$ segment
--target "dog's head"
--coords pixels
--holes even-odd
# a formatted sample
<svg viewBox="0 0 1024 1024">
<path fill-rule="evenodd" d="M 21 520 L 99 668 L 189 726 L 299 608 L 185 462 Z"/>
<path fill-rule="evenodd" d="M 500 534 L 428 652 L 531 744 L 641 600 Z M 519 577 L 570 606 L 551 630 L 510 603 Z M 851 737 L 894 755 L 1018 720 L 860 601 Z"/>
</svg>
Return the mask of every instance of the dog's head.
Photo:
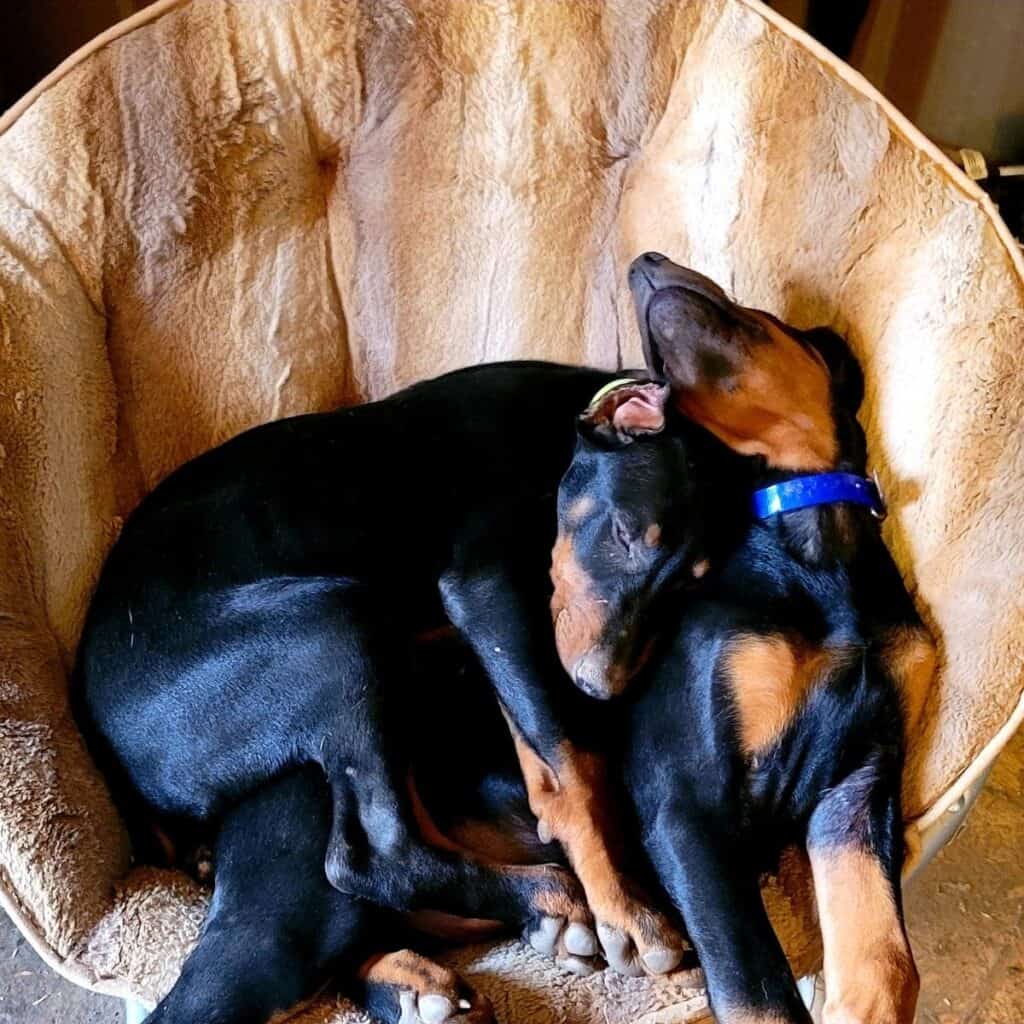
<svg viewBox="0 0 1024 1024">
<path fill-rule="evenodd" d="M 552 610 L 557 648 L 563 665 L 578 687 L 592 696 L 607 698 L 621 693 L 643 663 L 650 646 L 652 609 L 659 596 L 702 577 L 707 569 L 704 469 L 706 446 L 714 440 L 695 437 L 700 432 L 672 410 L 668 386 L 656 380 L 620 380 L 598 393 L 578 420 L 576 452 L 558 490 L 558 537 L 552 555 Z"/>
<path fill-rule="evenodd" d="M 676 408 L 739 453 L 750 456 L 756 477 L 763 485 L 808 473 L 837 470 L 863 475 L 866 471 L 866 441 L 856 416 L 865 390 L 860 366 L 843 339 L 827 327 L 800 331 L 765 312 L 735 304 L 715 282 L 656 253 L 648 253 L 633 261 L 629 276 L 648 366 L 669 381 Z M 857 550 L 866 529 L 877 529 L 867 510 L 840 503 L 790 511 L 774 522 L 791 554 L 810 563 L 850 559 Z"/>
<path fill-rule="evenodd" d="M 738 305 L 712 280 L 657 253 L 647 253 L 634 260 L 628 275 L 649 368 L 669 381 L 678 409 L 741 454 L 762 457 L 770 469 L 799 472 L 826 471 L 842 465 L 863 472 L 865 439 L 855 417 L 864 393 L 860 368 L 843 339 L 827 328 L 799 331 L 763 311 Z"/>
</svg>

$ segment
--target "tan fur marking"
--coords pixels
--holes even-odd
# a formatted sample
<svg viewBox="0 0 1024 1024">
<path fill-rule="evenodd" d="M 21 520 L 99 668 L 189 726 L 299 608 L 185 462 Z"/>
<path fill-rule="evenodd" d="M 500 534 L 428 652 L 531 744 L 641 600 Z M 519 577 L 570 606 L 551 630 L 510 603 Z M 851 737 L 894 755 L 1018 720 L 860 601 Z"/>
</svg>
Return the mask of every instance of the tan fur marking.
<svg viewBox="0 0 1024 1024">
<path fill-rule="evenodd" d="M 448 625 L 430 629 L 424 630 L 416 634 L 413 638 L 414 645 L 429 645 L 440 641 L 453 639 L 459 635 L 454 626 Z"/>
<path fill-rule="evenodd" d="M 515 837 L 502 829 L 495 823 L 482 820 L 463 820 L 453 825 L 449 834 L 442 832 L 423 803 L 413 779 L 410 775 L 407 783 L 413 814 L 421 836 L 429 845 L 489 864 L 506 865 L 527 865 L 543 863 L 542 858 L 536 857 L 536 851 L 516 842 Z"/>
<path fill-rule="evenodd" d="M 451 941 L 467 942 L 480 941 L 493 936 L 506 929 L 506 925 L 501 921 L 460 917 L 439 911 L 423 910 L 406 913 L 402 919 L 411 927 L 426 934 Z"/>
<path fill-rule="evenodd" d="M 573 525 L 577 525 L 591 513 L 595 506 L 594 499 L 588 495 L 584 495 L 573 502 L 567 510 L 567 517 Z"/>
<path fill-rule="evenodd" d="M 536 883 L 537 891 L 533 903 L 542 913 L 574 919 L 584 919 L 588 914 L 577 897 L 571 874 L 549 864 L 538 864 L 529 860 L 516 864 L 501 858 L 502 848 L 498 841 L 489 848 L 485 845 L 474 846 L 471 842 L 464 845 L 443 833 L 433 820 L 419 795 L 413 778 L 409 775 L 407 783 L 413 814 L 423 839 L 432 846 L 452 852 L 464 857 L 493 865 L 510 874 L 527 875 Z M 454 938 L 488 932 L 502 927 L 499 922 L 482 919 L 464 919 L 434 911 L 424 911 L 428 916 L 424 921 L 434 920 L 433 930 L 421 921 L 418 926 L 423 930 L 438 933 L 439 929 L 446 928 L 449 935 Z M 459 834 L 459 838 L 480 839 L 480 834 L 465 828 Z M 501 833 L 493 829 L 492 838 L 496 839 Z"/>
<path fill-rule="evenodd" d="M 478 859 L 497 864 L 528 864 L 541 862 L 545 859 L 541 850 L 532 848 L 495 822 L 471 819 L 455 823 L 450 831 L 450 837 L 473 856 Z"/>
<path fill-rule="evenodd" d="M 557 871 L 563 870 L 548 866 L 547 868 L 536 867 L 509 868 L 510 873 L 519 872 L 535 875 L 540 871 L 551 871 L 554 885 L 538 887 L 532 896 L 531 901 L 535 908 L 545 915 L 555 918 L 561 917 L 571 921 L 589 920 L 590 914 L 582 895 L 578 896 L 564 885 L 559 884 L 555 875 Z M 566 872 L 567 877 L 572 878 L 571 874 Z"/>
<path fill-rule="evenodd" d="M 747 755 L 762 751 L 780 739 L 809 691 L 837 662 L 840 653 L 805 646 L 780 634 L 760 635 L 748 634 L 732 639 L 726 657 L 726 669 L 738 718 L 740 743 Z"/>
<path fill-rule="evenodd" d="M 645 545 L 652 548 L 657 546 L 661 542 L 662 529 L 659 523 L 652 523 L 646 530 L 643 538 Z"/>
<path fill-rule="evenodd" d="M 924 705 L 933 683 L 937 666 L 937 651 L 932 636 L 921 626 L 903 626 L 890 630 L 882 639 L 882 657 L 884 665 L 899 690 L 904 707 L 906 733 L 913 735 L 922 713 Z"/>
<path fill-rule="evenodd" d="M 414 818 L 424 841 L 433 847 L 464 855 L 468 852 L 444 834 L 438 827 L 424 805 L 416 787 L 414 780 L 411 775 L 407 777 L 407 786 Z"/>
<path fill-rule="evenodd" d="M 919 984 L 918 975 L 905 933 L 897 913 L 892 891 L 877 859 L 864 850 L 853 848 L 809 849 L 825 955 L 825 984 L 827 995 L 824 1017 L 825 1022 L 868 1024 L 913 1024 Z"/>
<path fill-rule="evenodd" d="M 531 810 L 562 845 L 585 892 L 589 906 L 598 920 L 635 935 L 646 930 L 653 938 L 655 923 L 649 911 L 627 891 L 625 882 L 616 866 L 617 856 L 609 841 L 612 825 L 605 809 L 609 806 L 603 765 L 597 756 L 579 751 L 566 742 L 559 750 L 557 772 L 529 748 L 510 721 L 510 728 L 527 788 Z"/>
<path fill-rule="evenodd" d="M 164 863 L 168 866 L 177 865 L 177 849 L 175 844 L 168 834 L 155 822 L 151 822 L 150 826 L 153 836 L 159 845 L 162 853 L 165 859 Z"/>
<path fill-rule="evenodd" d="M 760 320 L 768 339 L 750 342 L 748 362 L 728 387 L 714 385 L 680 392 L 677 400 L 682 411 L 743 455 L 762 454 L 773 467 L 800 470 L 827 470 L 836 464 L 838 445 L 832 413 L 830 377 L 824 363 L 767 317 L 754 310 L 746 310 Z"/>
<path fill-rule="evenodd" d="M 418 994 L 437 993 L 458 993 L 459 977 L 449 968 L 443 967 L 408 949 L 398 951 L 374 956 L 364 962 L 359 971 L 360 976 L 369 983 L 386 985 L 401 989 L 410 990 Z"/>
<path fill-rule="evenodd" d="M 567 672 L 571 675 L 578 658 L 598 644 L 606 624 L 607 606 L 593 595 L 591 581 L 576 559 L 571 535 L 561 534 L 557 539 L 552 552 L 551 577 L 554 589 L 551 601 L 551 608 L 555 630 L 555 640 L 560 659 Z"/>
</svg>

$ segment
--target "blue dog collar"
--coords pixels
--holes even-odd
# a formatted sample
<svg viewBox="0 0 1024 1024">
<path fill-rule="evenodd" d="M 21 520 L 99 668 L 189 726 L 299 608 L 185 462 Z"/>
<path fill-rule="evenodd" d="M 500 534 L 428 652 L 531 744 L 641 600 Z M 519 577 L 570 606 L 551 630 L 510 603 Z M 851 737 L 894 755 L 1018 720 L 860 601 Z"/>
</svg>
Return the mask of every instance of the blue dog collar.
<svg viewBox="0 0 1024 1024">
<path fill-rule="evenodd" d="M 808 507 L 839 502 L 848 502 L 867 506 L 875 517 L 881 519 L 886 516 L 886 508 L 879 488 L 873 480 L 850 473 L 835 472 L 802 476 L 757 490 L 753 495 L 754 514 L 759 518 L 764 519 L 776 514 Z"/>
</svg>

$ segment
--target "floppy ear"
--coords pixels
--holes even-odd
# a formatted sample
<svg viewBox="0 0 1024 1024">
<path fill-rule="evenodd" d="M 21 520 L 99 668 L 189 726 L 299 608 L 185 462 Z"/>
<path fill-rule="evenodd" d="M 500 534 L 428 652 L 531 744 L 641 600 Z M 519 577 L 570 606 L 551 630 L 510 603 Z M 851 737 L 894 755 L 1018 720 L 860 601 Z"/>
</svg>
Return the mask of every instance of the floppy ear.
<svg viewBox="0 0 1024 1024">
<path fill-rule="evenodd" d="M 675 309 L 666 302 L 659 328 L 659 350 L 678 410 L 710 431 L 741 455 L 762 455 L 773 467 L 798 470 L 823 470 L 833 465 L 837 450 L 836 426 L 833 413 L 831 372 L 826 357 L 812 344 L 805 344 L 796 331 L 765 313 L 740 307 L 728 311 L 706 310 L 700 301 Z"/>
<path fill-rule="evenodd" d="M 864 395 L 864 380 L 861 368 L 845 340 L 832 329 L 825 327 L 817 327 L 800 332 L 803 340 L 817 351 L 828 367 L 832 382 L 832 390 L 840 406 L 849 412 L 856 413 L 862 403 Z"/>
<path fill-rule="evenodd" d="M 668 385 L 660 382 L 650 381 L 639 381 L 634 384 L 623 384 L 600 395 L 578 419 L 580 429 L 610 443 L 627 444 L 639 436 L 660 433 L 665 427 L 666 408 L 670 393 Z"/>
</svg>

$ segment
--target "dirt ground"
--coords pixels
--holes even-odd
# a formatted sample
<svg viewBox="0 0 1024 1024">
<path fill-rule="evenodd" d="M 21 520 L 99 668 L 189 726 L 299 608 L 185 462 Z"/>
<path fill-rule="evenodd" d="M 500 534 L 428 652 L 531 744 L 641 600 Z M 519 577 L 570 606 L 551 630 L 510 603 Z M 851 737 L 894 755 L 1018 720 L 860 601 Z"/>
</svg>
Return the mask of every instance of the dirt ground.
<svg viewBox="0 0 1024 1024">
<path fill-rule="evenodd" d="M 922 994 L 918 1017 L 920 1024 L 1022 1024 L 1024 1020 L 1024 932 L 1021 927 L 1024 896 L 1024 732 L 1020 732 L 1002 755 L 962 834 L 947 846 L 927 871 L 907 892 L 907 914 L 912 940 L 922 978 Z"/>
<path fill-rule="evenodd" d="M 1020 733 L 1004 753 L 964 830 L 913 885 L 907 896 L 907 916 L 922 978 L 922 996 L 918 1016 L 919 1024 L 1022 1024 L 1024 1020 L 1024 856 L 1024 732 Z M 91 995 L 63 981 L 41 963 L 7 919 L 0 915 L 0 1024 L 114 1024 L 123 1020 L 123 1009 L 117 1001 Z"/>
</svg>

